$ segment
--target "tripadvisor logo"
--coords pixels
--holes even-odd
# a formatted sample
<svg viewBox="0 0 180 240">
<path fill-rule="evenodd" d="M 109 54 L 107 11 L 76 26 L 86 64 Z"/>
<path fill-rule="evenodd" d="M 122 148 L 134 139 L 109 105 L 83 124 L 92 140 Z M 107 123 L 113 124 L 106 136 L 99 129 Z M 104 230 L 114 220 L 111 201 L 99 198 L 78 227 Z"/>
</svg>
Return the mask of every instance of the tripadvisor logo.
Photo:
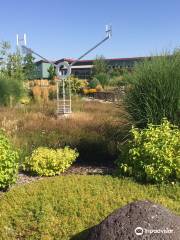
<svg viewBox="0 0 180 240">
<path fill-rule="evenodd" d="M 135 230 L 135 234 L 138 236 L 143 235 L 143 228 L 139 227 L 138 226 Z"/>
<path fill-rule="evenodd" d="M 165 228 L 167 229 L 148 229 L 140 227 L 136 227 L 135 230 L 134 229 L 136 235 L 139 236 L 145 234 L 153 234 L 151 233 L 158 234 L 169 234 L 173 233 L 173 230 L 171 229 Z"/>
</svg>

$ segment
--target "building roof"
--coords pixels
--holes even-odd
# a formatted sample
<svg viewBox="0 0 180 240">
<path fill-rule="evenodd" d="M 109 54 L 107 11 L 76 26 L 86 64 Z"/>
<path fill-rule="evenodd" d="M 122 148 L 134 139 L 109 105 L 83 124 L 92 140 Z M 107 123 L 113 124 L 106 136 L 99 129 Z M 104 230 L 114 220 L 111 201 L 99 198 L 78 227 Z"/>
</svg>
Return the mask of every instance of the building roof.
<svg viewBox="0 0 180 240">
<path fill-rule="evenodd" d="M 48 61 L 42 60 L 37 60 L 39 61 L 34 62 L 38 64 L 39 63 L 50 63 Z M 55 61 L 51 61 L 54 62 L 55 64 Z"/>
<path fill-rule="evenodd" d="M 145 57 L 137 57 L 121 58 L 106 58 L 103 60 L 108 61 L 113 61 L 111 62 L 116 61 L 135 61 L 142 60 L 148 58 L 152 58 L 147 56 Z M 69 63 L 73 63 L 71 62 L 76 61 L 76 59 L 68 58 L 64 58 L 54 61 L 51 62 L 55 62 L 53 63 L 57 64 L 63 61 L 67 61 Z M 93 59 L 89 60 L 89 59 L 87 60 L 80 60 L 74 65 L 78 65 L 78 63 L 89 63 L 89 64 L 94 62 L 97 59 Z M 35 63 L 40 63 L 45 62 L 43 63 L 48 63 L 48 62 L 44 60 L 40 60 Z"/>
<path fill-rule="evenodd" d="M 130 57 L 128 58 L 106 58 L 103 60 L 108 61 L 125 61 L 134 60 L 138 60 L 148 58 L 150 57 Z M 65 61 L 72 62 L 76 60 L 76 59 L 67 58 L 64 58 L 60 59 L 54 62 L 57 63 L 63 61 Z M 97 59 L 93 59 L 89 60 L 80 60 L 77 62 L 92 62 L 96 60 Z"/>
<path fill-rule="evenodd" d="M 108 61 L 124 61 L 137 60 L 147 58 L 145 57 L 132 57 L 128 58 L 106 58 L 103 60 Z M 80 62 L 89 62 L 97 60 L 95 59 L 91 60 L 80 60 Z"/>
</svg>

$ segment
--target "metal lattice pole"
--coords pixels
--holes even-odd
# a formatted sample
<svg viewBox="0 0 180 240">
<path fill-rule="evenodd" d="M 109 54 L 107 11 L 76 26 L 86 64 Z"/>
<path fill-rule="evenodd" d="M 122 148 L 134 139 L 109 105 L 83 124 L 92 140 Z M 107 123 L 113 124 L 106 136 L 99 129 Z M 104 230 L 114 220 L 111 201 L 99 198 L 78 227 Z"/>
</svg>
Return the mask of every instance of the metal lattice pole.
<svg viewBox="0 0 180 240">
<path fill-rule="evenodd" d="M 59 111 L 59 81 L 57 79 L 57 115 Z"/>
<path fill-rule="evenodd" d="M 66 96 L 65 93 L 66 95 L 65 90 L 65 81 L 63 78 L 62 82 L 63 88 L 63 114 L 66 114 Z"/>
<path fill-rule="evenodd" d="M 72 102 L 71 97 L 71 81 L 69 77 L 69 108 L 70 114 L 72 111 L 72 109 L 71 100 Z"/>
</svg>

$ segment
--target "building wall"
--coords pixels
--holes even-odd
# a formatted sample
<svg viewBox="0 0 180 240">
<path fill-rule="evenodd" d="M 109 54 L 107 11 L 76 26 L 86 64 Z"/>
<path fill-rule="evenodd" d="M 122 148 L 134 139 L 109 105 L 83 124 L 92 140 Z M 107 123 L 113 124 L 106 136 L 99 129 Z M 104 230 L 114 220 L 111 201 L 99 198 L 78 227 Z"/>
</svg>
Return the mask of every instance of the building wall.
<svg viewBox="0 0 180 240">
<path fill-rule="evenodd" d="M 35 79 L 47 79 L 49 77 L 48 68 L 49 68 L 51 64 L 43 62 L 44 61 L 40 61 L 36 63 L 36 70 Z"/>
<path fill-rule="evenodd" d="M 91 75 L 92 68 L 91 70 L 91 68 L 79 69 L 81 68 L 77 69 L 72 69 L 71 73 L 73 73 L 71 74 L 81 79 L 88 79 L 86 80 L 90 79 Z"/>
<path fill-rule="evenodd" d="M 77 62 L 72 69 L 72 74 L 82 79 L 89 79 L 91 76 L 92 71 L 92 67 L 94 60 L 84 60 Z M 116 59 L 105 59 L 110 68 L 127 68 L 132 69 L 135 64 L 136 63 L 143 60 L 145 58 L 125 58 L 127 59 L 118 58 Z M 41 60 L 42 61 L 37 62 L 36 64 L 37 70 L 37 74 L 36 79 L 44 79 L 49 77 L 48 68 L 49 68 L 51 64 L 49 63 L 47 63 Z M 62 59 L 55 62 L 57 64 L 62 61 L 67 61 L 71 64 L 72 60 Z"/>
<path fill-rule="evenodd" d="M 36 63 L 36 68 L 35 72 L 36 70 L 35 79 L 41 79 L 42 77 L 42 63 Z"/>
<path fill-rule="evenodd" d="M 48 78 L 49 76 L 48 70 L 51 64 L 49 63 L 42 63 L 42 78 Z"/>
<path fill-rule="evenodd" d="M 130 69 L 134 67 L 135 64 L 143 60 L 143 58 L 131 58 L 127 59 L 119 59 L 107 60 L 107 64 L 108 64 L 110 68 L 130 68 Z"/>
</svg>

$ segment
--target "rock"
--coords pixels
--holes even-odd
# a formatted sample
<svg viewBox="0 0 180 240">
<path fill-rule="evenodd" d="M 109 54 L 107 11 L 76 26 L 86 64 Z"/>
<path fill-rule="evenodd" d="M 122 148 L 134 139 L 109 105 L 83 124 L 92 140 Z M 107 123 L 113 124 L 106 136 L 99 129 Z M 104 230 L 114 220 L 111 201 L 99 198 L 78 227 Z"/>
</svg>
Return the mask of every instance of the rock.
<svg viewBox="0 0 180 240">
<path fill-rule="evenodd" d="M 180 217 L 172 213 L 167 209 L 161 205 L 157 205 L 149 201 L 136 201 L 125 206 L 115 211 L 99 224 L 91 228 L 88 233 L 87 240 L 137 240 L 141 239 L 154 240 L 180 240 Z"/>
</svg>

